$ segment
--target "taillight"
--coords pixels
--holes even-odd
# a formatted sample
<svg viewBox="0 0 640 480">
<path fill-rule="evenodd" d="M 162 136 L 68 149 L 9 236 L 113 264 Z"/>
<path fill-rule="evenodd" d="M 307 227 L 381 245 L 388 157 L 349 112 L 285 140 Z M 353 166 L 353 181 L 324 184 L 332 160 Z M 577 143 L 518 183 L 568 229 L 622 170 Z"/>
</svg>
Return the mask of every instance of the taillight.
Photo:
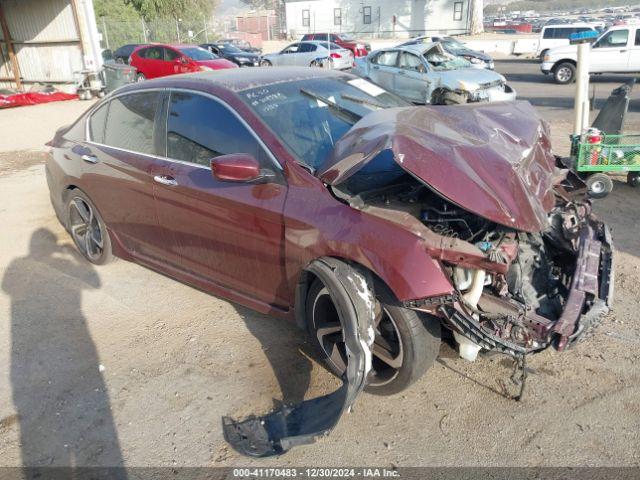
<svg viewBox="0 0 640 480">
<path fill-rule="evenodd" d="M 342 58 L 340 54 L 336 53 L 332 53 L 331 52 L 330 57 L 335 59 Z"/>
</svg>

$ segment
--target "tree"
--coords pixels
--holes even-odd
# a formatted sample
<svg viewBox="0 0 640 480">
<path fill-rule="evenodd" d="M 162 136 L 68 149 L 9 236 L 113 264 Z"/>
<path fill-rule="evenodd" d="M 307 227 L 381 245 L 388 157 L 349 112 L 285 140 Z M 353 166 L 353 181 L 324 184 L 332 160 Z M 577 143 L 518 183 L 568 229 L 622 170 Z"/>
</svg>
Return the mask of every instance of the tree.
<svg viewBox="0 0 640 480">
<path fill-rule="evenodd" d="M 277 10 L 282 2 L 282 0 L 241 0 L 241 2 L 251 7 L 256 10 Z"/>
<path fill-rule="evenodd" d="M 484 0 L 470 0 L 470 10 L 471 8 L 470 17 L 470 34 L 478 34 L 484 32 L 483 16 L 484 4 Z"/>
<path fill-rule="evenodd" d="M 125 3 L 132 6 L 145 20 L 149 21 L 157 19 L 170 18 L 175 19 L 193 17 L 208 17 L 212 14 L 217 0 L 125 0 Z"/>
</svg>

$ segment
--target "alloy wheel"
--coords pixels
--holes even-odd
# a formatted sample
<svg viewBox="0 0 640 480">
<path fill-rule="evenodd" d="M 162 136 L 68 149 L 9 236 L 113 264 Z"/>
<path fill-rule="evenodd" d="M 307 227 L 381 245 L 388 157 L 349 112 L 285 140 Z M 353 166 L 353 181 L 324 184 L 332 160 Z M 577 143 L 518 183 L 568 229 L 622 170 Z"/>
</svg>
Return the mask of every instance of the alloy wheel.
<svg viewBox="0 0 640 480">
<path fill-rule="evenodd" d="M 93 261 L 97 260 L 102 256 L 104 249 L 104 233 L 96 216 L 91 205 L 79 196 L 73 197 L 69 205 L 69 229 L 76 245 L 86 257 Z"/>
<path fill-rule="evenodd" d="M 403 363 L 404 355 L 400 334 L 396 324 L 385 308 L 379 306 L 375 320 L 375 337 L 372 354 L 372 371 L 369 384 L 373 386 L 385 385 L 395 379 Z M 348 361 L 342 328 L 337 310 L 326 288 L 316 297 L 312 310 L 313 314 L 312 320 L 319 346 L 335 370 L 341 373 L 345 371 Z"/>
</svg>

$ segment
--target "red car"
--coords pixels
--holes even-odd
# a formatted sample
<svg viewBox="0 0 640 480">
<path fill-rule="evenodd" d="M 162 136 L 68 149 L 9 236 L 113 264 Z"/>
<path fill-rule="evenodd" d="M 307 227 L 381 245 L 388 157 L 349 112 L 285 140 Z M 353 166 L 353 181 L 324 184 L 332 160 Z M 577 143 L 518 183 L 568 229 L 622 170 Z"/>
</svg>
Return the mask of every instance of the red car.
<svg viewBox="0 0 640 480">
<path fill-rule="evenodd" d="M 141 46 L 135 49 L 131 55 L 129 63 L 137 69 L 137 81 L 177 74 L 220 69 L 237 68 L 236 64 L 225 59 L 220 58 L 208 51 L 198 46 L 190 45 L 163 45 L 156 44 Z"/>
<path fill-rule="evenodd" d="M 574 343 L 608 311 L 612 293 L 612 246 L 608 227 L 593 217 L 583 184 L 552 155 L 548 129 L 528 102 L 504 102 L 446 107 L 415 107 L 370 82 L 346 73 L 319 69 L 285 67 L 196 73 L 124 86 L 94 106 L 73 125 L 59 130 L 50 144 L 53 152 L 45 167 L 53 207 L 81 253 L 94 264 L 104 264 L 116 256 L 136 262 L 209 292 L 264 313 L 293 320 L 306 330 L 344 384 L 334 393 L 240 422 L 224 418 L 224 436 L 239 452 L 259 456 L 276 454 L 328 432 L 365 386 L 375 394 L 397 394 L 423 375 L 438 355 L 441 337 L 457 345 L 463 357 L 472 361 L 481 349 L 517 358 L 524 376 L 524 357 L 553 345 L 561 351 Z"/>
<path fill-rule="evenodd" d="M 307 34 L 302 37 L 301 41 L 308 41 L 312 40 L 317 41 L 329 41 L 335 43 L 341 47 L 349 50 L 353 53 L 354 57 L 366 56 L 371 51 L 371 47 L 368 43 L 356 40 L 356 39 L 346 34 L 340 33 L 341 34 L 333 33 L 329 34 L 325 33 L 315 33 L 313 34 Z"/>
</svg>

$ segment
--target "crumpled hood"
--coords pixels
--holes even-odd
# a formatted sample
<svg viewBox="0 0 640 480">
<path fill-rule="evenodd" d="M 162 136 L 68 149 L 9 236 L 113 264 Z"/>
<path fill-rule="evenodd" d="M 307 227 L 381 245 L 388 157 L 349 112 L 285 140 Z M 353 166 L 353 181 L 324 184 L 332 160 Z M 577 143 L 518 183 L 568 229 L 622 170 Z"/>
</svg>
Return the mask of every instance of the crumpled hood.
<svg viewBox="0 0 640 480">
<path fill-rule="evenodd" d="M 501 83 L 505 83 L 504 77 L 495 71 L 485 69 L 481 70 L 470 67 L 469 68 L 441 71 L 436 72 L 442 77 L 443 84 L 457 88 L 457 84 L 461 81 L 474 86 L 476 90 L 482 85 L 486 84 Z"/>
<path fill-rule="evenodd" d="M 548 224 L 548 213 L 555 205 L 553 186 L 562 177 L 563 171 L 556 167 L 555 157 L 552 153 L 547 124 L 539 118 L 531 105 L 527 101 L 498 103 L 398 108 L 376 111 L 362 118 L 337 142 L 331 155 L 317 175 L 323 182 L 336 186 L 344 182 L 385 150 L 391 150 L 394 161 L 402 168 L 443 197 L 465 209 L 491 221 L 523 231 L 535 232 L 544 230 Z"/>
</svg>

